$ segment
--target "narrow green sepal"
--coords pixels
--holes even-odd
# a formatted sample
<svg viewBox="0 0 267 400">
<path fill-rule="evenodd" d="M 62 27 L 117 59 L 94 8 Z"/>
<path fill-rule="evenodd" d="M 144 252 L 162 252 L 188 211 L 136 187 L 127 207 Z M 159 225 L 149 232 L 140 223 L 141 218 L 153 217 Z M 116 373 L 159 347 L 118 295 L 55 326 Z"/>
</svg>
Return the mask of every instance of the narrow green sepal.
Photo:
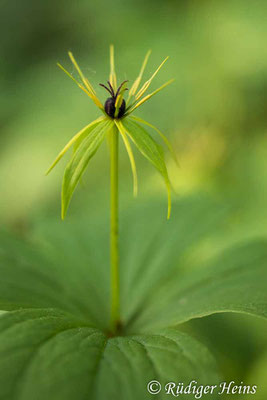
<svg viewBox="0 0 267 400">
<path fill-rule="evenodd" d="M 179 167 L 179 163 L 175 152 L 173 147 L 165 135 L 156 127 L 145 120 L 144 120 L 141 118 L 134 115 L 130 115 L 130 118 L 147 126 L 148 126 L 157 132 L 165 143 L 173 159 L 178 167 Z"/>
<path fill-rule="evenodd" d="M 171 186 L 164 158 L 164 154 L 162 146 L 159 145 L 143 127 L 129 118 L 124 118 L 121 123 L 127 134 L 131 139 L 138 149 L 157 170 L 162 176 L 165 182 L 168 198 L 168 206 L 167 219 L 171 218 L 170 217 L 171 209 Z"/>
<path fill-rule="evenodd" d="M 113 122 L 109 120 L 104 120 L 98 124 L 83 141 L 80 145 L 77 150 L 73 155 L 65 170 L 63 179 L 62 188 L 62 193 L 61 197 L 62 203 L 61 217 L 64 219 L 72 196 L 75 189 L 90 160 L 95 154 L 104 139 L 106 134 Z"/>
<path fill-rule="evenodd" d="M 89 124 L 81 130 L 74 136 L 72 138 L 65 146 L 62 150 L 58 155 L 52 164 L 46 172 L 47 176 L 56 165 L 73 144 L 74 145 L 78 140 L 80 144 L 81 142 L 96 126 L 98 124 L 106 119 L 105 117 L 100 117 Z"/>
</svg>

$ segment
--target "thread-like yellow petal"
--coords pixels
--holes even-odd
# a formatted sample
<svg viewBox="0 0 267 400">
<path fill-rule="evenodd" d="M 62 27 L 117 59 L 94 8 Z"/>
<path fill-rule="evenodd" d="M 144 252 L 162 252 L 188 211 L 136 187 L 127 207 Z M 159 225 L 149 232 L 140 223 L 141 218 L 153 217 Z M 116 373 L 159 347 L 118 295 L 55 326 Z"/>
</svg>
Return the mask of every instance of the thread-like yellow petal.
<svg viewBox="0 0 267 400">
<path fill-rule="evenodd" d="M 83 74 L 81 70 L 72 53 L 70 52 L 69 51 L 69 56 L 72 62 L 87 90 L 89 96 L 99 108 L 103 110 L 104 108 L 101 102 L 98 98 L 95 93 L 95 91 L 92 85 L 89 81 Z M 82 88 L 80 84 L 79 86 Z"/>
<path fill-rule="evenodd" d="M 57 63 L 57 66 L 70 78 L 80 87 L 81 86 L 79 82 L 63 67 L 60 63 Z"/>
<path fill-rule="evenodd" d="M 89 81 L 88 78 L 85 78 L 85 80 L 87 83 L 87 84 L 90 88 L 92 93 L 95 94 L 96 94 L 96 93 L 92 85 Z"/>
<path fill-rule="evenodd" d="M 93 93 L 91 89 L 91 85 L 89 84 L 88 83 L 88 79 L 87 81 L 83 74 L 81 70 L 72 53 L 70 52 L 68 52 L 68 54 L 72 62 L 80 77 L 82 81 L 87 89 L 91 94 Z"/>
<path fill-rule="evenodd" d="M 149 87 L 152 81 L 156 75 L 168 59 L 170 57 L 166 57 L 153 74 L 150 78 L 150 79 L 146 81 L 139 91 L 136 96 L 136 100 L 139 100 L 143 95 Z"/>
<path fill-rule="evenodd" d="M 142 99 L 135 105 L 133 107 L 129 112 L 132 112 L 137 108 L 148 100 L 153 96 L 170 84 L 175 80 L 173 79 L 172 79 L 168 81 L 160 87 L 151 93 L 146 96 Z"/>
<path fill-rule="evenodd" d="M 77 84 L 79 88 L 83 90 L 90 98 L 92 98 L 90 93 L 73 77 L 60 63 L 57 63 L 57 66 L 70 78 Z"/>
<path fill-rule="evenodd" d="M 139 86 L 143 76 L 144 71 L 148 61 L 149 57 L 151 53 L 151 50 L 149 50 L 146 55 L 141 67 L 141 69 L 138 76 L 134 82 L 132 86 L 129 91 L 129 94 L 127 102 L 129 102 L 130 98 L 135 94 Z"/>
</svg>

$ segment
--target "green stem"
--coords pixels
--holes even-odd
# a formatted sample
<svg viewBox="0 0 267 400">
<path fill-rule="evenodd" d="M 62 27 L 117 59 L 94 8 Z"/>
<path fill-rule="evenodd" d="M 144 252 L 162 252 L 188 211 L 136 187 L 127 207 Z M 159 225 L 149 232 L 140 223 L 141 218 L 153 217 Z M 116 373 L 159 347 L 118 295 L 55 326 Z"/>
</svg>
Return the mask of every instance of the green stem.
<svg viewBox="0 0 267 400">
<path fill-rule="evenodd" d="M 118 130 L 115 126 L 110 135 L 110 188 L 111 192 L 110 197 L 110 254 L 111 280 L 111 330 L 115 333 L 118 328 L 120 324 L 120 309 L 119 286 L 119 261 L 118 238 Z"/>
</svg>

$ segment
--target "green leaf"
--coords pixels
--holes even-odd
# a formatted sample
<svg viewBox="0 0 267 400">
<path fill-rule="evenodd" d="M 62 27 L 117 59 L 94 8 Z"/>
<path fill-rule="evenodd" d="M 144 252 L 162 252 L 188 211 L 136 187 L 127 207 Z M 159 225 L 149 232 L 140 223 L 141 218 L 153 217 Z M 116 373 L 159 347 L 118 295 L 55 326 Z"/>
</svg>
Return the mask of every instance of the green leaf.
<svg viewBox="0 0 267 400">
<path fill-rule="evenodd" d="M 147 383 L 153 379 L 158 380 L 162 385 L 162 395 L 157 395 L 158 400 L 165 398 L 164 391 L 165 382 L 189 382 L 193 379 L 203 384 L 216 384 L 219 380 L 216 363 L 205 347 L 190 337 L 175 330 L 166 329 L 151 335 L 137 335 L 125 337 L 108 338 L 100 331 L 54 310 L 24 310 L 5 314 L 0 317 L 0 370 L 1 399 L 18 400 L 82 400 L 86 399 L 95 400 L 113 399 L 122 400 L 143 400 L 151 398 L 147 391 Z"/>
<path fill-rule="evenodd" d="M 6 233 L 0 232 L 0 310 L 17 310 L 23 308 L 56 308 L 86 321 L 92 326 L 96 326 L 104 330 L 108 328 L 109 316 L 109 306 L 108 275 L 104 274 L 104 266 L 108 264 L 108 253 L 102 252 L 95 242 L 95 235 L 93 231 L 83 232 L 73 224 L 69 224 L 67 220 L 64 224 L 58 222 L 55 226 L 50 224 L 48 235 L 37 235 L 43 245 L 38 247 L 38 251 L 35 245 L 21 241 Z M 99 234 L 97 240 L 103 240 Z"/>
<path fill-rule="evenodd" d="M 62 220 L 65 217 L 71 198 L 76 187 L 91 158 L 92 158 L 103 141 L 106 134 L 110 128 L 113 122 L 104 120 L 99 123 L 90 133 L 83 141 L 73 155 L 65 170 L 62 186 Z"/>
<path fill-rule="evenodd" d="M 124 336 L 107 339 L 105 333 L 109 328 L 109 261 L 107 216 L 83 212 L 83 217 L 62 224 L 54 220 L 44 222 L 32 231 L 27 243 L 5 233 L 0 234 L 0 307 L 4 310 L 19 310 L 0 314 L 0 400 L 86 399 L 101 400 L 109 397 L 116 399 L 147 399 L 146 386 L 149 380 L 156 379 L 164 384 L 170 380 L 189 382 L 193 379 L 210 384 L 217 382 L 216 366 L 210 355 L 199 343 L 173 329 L 160 328 L 218 312 L 243 312 L 266 317 L 266 273 L 267 251 L 266 241 L 259 240 L 235 246 L 231 249 L 223 251 L 213 248 L 221 242 L 220 236 L 231 215 L 228 206 L 201 196 L 185 197 L 174 203 L 173 218 L 167 222 L 161 214 L 163 204 L 151 202 L 125 208 L 121 215 L 121 309 Z"/>
<path fill-rule="evenodd" d="M 203 250 L 210 242 L 213 250 L 212 242 L 218 239 L 229 219 L 232 211 L 228 204 L 213 200 L 206 196 L 200 194 L 196 194 L 174 201 L 172 218 L 166 222 L 162 214 L 163 204 L 150 201 L 146 203 L 135 203 L 136 210 L 131 213 L 127 210 L 127 217 L 122 218 L 121 236 L 123 240 L 120 250 L 121 254 L 121 262 L 125 267 L 121 269 L 122 291 L 122 309 L 124 320 L 128 321 L 134 314 L 138 314 L 147 298 L 167 281 L 175 274 L 183 276 L 186 271 L 191 271 L 195 258 L 197 266 L 201 263 Z M 203 253 L 210 254 L 209 250 Z"/>
<path fill-rule="evenodd" d="M 249 376 L 247 377 L 248 381 L 252 383 L 253 385 L 257 385 L 257 393 L 251 396 L 245 395 L 242 399 L 243 400 L 247 399 L 245 398 L 259 400 L 266 399 L 267 397 L 267 353 L 266 348 L 265 346 L 260 353 L 259 357 L 253 363 Z"/>
<path fill-rule="evenodd" d="M 144 130 L 142 126 L 128 118 L 124 118 L 121 123 L 126 132 L 132 140 L 141 153 L 149 160 L 162 176 L 165 182 L 167 190 L 168 196 L 168 212 L 167 216 L 170 217 L 171 205 L 170 187 L 170 183 L 166 166 L 164 159 L 164 155 L 162 147 L 154 140 L 146 130 Z"/>
<path fill-rule="evenodd" d="M 128 332 L 140 332 L 150 330 L 153 326 L 160 327 L 181 323 L 190 319 L 214 313 L 232 311 L 249 313 L 264 316 L 266 308 L 266 273 L 267 253 L 265 241 L 258 241 L 237 246 L 225 252 L 220 252 L 215 259 L 210 256 L 209 267 L 201 255 L 202 246 L 215 240 L 228 218 L 227 206 L 200 196 L 188 197 L 175 202 L 173 218 L 167 222 L 161 215 L 163 205 L 151 203 L 139 204 L 130 212 L 128 207 L 121 216 L 121 246 L 120 250 L 121 272 L 121 310 L 123 324 L 127 326 Z M 0 235 L 0 307 L 4 310 L 32 307 L 50 307 L 60 309 L 87 321 L 93 326 L 106 330 L 109 324 L 109 304 L 110 298 L 108 232 L 105 215 L 101 218 L 98 214 L 94 215 L 90 211 L 90 219 L 83 212 L 83 218 L 62 224 L 58 222 L 48 223 L 35 235 L 43 245 L 36 247 L 19 241 L 5 234 Z"/>
<path fill-rule="evenodd" d="M 106 329 L 109 323 L 109 236 L 108 215 L 93 214 L 90 207 L 90 214 L 83 210 L 83 218 L 67 220 L 63 224 L 59 221 L 54 220 L 39 224 L 34 235 L 38 245 L 19 240 L 4 232 L 0 233 L 0 309 L 13 310 L 22 307 L 55 307 L 85 319 L 95 326 Z M 220 222 L 226 219 L 226 207 L 201 196 L 193 196 L 174 203 L 174 217 L 167 222 L 163 214 L 164 204 L 154 202 L 144 203 L 138 202 L 121 213 L 121 266 L 121 279 L 122 285 L 121 289 L 123 318 L 126 322 L 141 306 L 154 287 L 177 269 L 181 271 L 181 265 L 185 263 L 184 256 L 220 229 Z M 198 225 L 194 224 L 197 219 Z"/>
<path fill-rule="evenodd" d="M 181 277 L 178 273 L 170 274 L 169 278 L 159 286 L 155 290 L 146 300 L 137 316 L 131 322 L 133 330 L 155 329 L 164 326 L 173 326 L 187 321 L 193 318 L 197 318 L 220 312 L 238 312 L 261 316 L 267 318 L 267 240 L 256 241 L 239 245 L 227 250 L 221 254 L 207 266 L 202 267 Z"/>
</svg>

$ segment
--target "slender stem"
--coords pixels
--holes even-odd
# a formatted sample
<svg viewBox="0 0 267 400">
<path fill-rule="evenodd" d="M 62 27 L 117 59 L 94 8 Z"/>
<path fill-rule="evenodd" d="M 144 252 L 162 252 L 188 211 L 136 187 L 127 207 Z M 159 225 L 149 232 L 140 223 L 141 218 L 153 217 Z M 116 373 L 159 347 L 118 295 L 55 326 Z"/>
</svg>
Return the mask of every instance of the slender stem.
<svg viewBox="0 0 267 400">
<path fill-rule="evenodd" d="M 118 239 L 118 130 L 114 125 L 114 128 L 110 135 L 110 188 L 111 192 L 110 197 L 110 256 L 111 278 L 111 326 L 113 333 L 117 330 L 120 324 L 120 309 L 119 286 L 119 262 Z"/>
</svg>

